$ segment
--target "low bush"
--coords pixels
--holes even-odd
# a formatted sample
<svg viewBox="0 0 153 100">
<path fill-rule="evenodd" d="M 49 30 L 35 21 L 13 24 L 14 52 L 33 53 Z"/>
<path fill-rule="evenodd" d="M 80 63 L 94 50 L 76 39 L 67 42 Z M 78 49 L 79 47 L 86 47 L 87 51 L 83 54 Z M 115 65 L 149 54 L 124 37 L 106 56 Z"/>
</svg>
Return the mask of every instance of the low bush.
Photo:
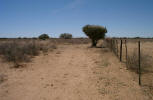
<svg viewBox="0 0 153 100">
<path fill-rule="evenodd" d="M 60 38 L 67 39 L 71 39 L 72 38 L 72 34 L 68 33 L 64 33 L 60 35 Z"/>
</svg>

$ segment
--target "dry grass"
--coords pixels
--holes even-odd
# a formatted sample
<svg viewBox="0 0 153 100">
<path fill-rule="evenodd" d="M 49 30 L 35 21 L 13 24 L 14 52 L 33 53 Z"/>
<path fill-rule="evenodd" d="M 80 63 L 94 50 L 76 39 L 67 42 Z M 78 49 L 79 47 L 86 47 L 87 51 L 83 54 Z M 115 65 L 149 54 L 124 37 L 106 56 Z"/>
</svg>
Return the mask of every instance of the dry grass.
<svg viewBox="0 0 153 100">
<path fill-rule="evenodd" d="M 142 85 L 147 87 L 149 91 L 151 91 L 152 94 L 153 92 L 153 88 L 149 88 L 152 87 L 153 87 L 153 50 L 152 52 L 153 48 L 153 40 L 151 39 L 127 39 L 127 61 L 126 60 L 126 54 L 125 41 L 123 38 L 122 53 L 122 62 L 127 62 L 127 66 L 130 70 L 135 72 L 137 73 L 139 72 L 138 67 L 138 41 L 142 42 L 141 43 L 141 71 L 142 75 L 140 76 L 142 76 L 141 81 L 142 81 Z M 118 41 L 118 54 L 120 57 L 120 39 L 116 40 Z M 138 75 L 134 75 L 135 78 L 136 76 L 138 80 Z M 150 95 L 150 92 L 149 93 Z"/>
<path fill-rule="evenodd" d="M 31 61 L 31 58 L 40 54 L 40 52 L 44 53 L 46 55 L 48 51 L 52 51 L 52 50 L 57 48 L 57 46 L 55 45 L 62 44 L 86 44 L 90 42 L 91 41 L 87 38 L 83 38 L 67 39 L 56 39 L 52 38 L 44 41 L 45 40 L 34 39 L 30 39 L 26 38 L 28 39 L 0 39 L 0 55 L 5 61 L 12 62 L 14 63 L 15 67 L 19 67 L 21 62 L 27 62 Z"/>
<path fill-rule="evenodd" d="M 134 53 L 129 54 L 127 58 L 127 67 L 133 71 L 137 72 L 138 74 L 139 70 L 138 71 L 139 67 L 138 59 L 139 61 L 138 56 L 138 50 L 136 49 L 132 52 Z M 141 67 L 141 72 L 149 72 L 150 70 L 151 67 L 152 69 L 152 63 L 151 65 L 152 59 L 151 55 L 150 57 L 149 54 L 146 53 L 141 51 L 141 55 L 140 53 L 141 57 L 140 55 Z"/>
<path fill-rule="evenodd" d="M 86 44 L 91 43 L 91 40 L 87 38 L 79 38 L 65 39 L 58 38 L 56 39 L 52 38 L 49 40 L 51 43 L 60 44 Z"/>
<path fill-rule="evenodd" d="M 32 57 L 39 55 L 41 51 L 44 53 L 48 52 L 51 49 L 56 49 L 56 46 L 55 45 L 51 45 L 51 42 L 50 44 L 47 42 L 33 41 L 35 40 L 27 41 L 20 41 L 14 40 L 16 41 L 6 41 L 0 44 L 0 54 L 4 60 L 9 62 L 13 62 L 15 67 L 19 67 L 20 65 L 20 63 L 25 62 L 26 62 L 30 61 Z"/>
<path fill-rule="evenodd" d="M 137 99 L 142 100 L 146 100 L 142 94 L 139 86 L 133 82 L 133 79 L 126 70 L 120 69 L 122 66 L 114 56 L 110 52 L 104 53 L 106 52 L 101 52 L 101 47 L 100 49 L 94 48 L 87 48 L 88 45 L 61 45 L 57 50 L 48 56 L 42 57 L 38 57 L 35 62 L 32 63 L 28 69 L 24 70 L 14 70 L 2 71 L 8 75 L 8 80 L 5 86 L 0 89 L 1 98 L 7 100 L 10 98 L 14 98 L 16 100 L 20 100 L 21 98 L 25 99 L 33 98 L 37 97 L 36 100 L 43 99 L 60 99 L 60 97 L 67 97 L 62 100 L 66 100 L 70 98 L 78 99 L 79 98 L 92 99 L 94 98 L 98 100 L 105 99 L 122 100 L 126 99 L 126 100 L 130 99 L 133 100 Z M 98 67 L 102 59 L 105 67 Z M 56 95 L 50 95 L 50 91 L 51 92 Z M 67 94 L 60 94 L 64 92 Z M 77 88 L 78 91 L 74 92 Z M 7 94 L 6 90 L 9 90 Z M 56 92 L 60 90 L 62 92 Z M 40 93 L 40 96 L 36 95 Z M 89 95 L 93 93 L 95 95 Z M 126 98 L 128 94 L 129 98 Z M 47 45 L 44 41 L 43 43 Z M 99 94 L 97 89 L 99 89 Z M 26 94 L 27 95 L 23 95 L 23 93 Z M 64 88 L 57 88 L 62 87 Z M 39 91 L 44 90 L 46 91 Z M 5 95 L 2 94 L 5 93 Z M 49 93 L 48 91 L 49 88 Z"/>
</svg>

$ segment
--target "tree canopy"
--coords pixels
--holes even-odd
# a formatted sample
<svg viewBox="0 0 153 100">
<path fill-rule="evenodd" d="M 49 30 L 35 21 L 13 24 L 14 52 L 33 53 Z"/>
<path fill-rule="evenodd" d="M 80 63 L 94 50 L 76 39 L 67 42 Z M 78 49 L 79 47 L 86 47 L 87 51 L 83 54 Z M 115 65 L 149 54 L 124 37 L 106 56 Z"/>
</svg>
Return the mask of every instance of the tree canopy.
<svg viewBox="0 0 153 100">
<path fill-rule="evenodd" d="M 105 33 L 106 35 L 107 31 L 106 27 L 101 26 L 97 25 L 85 25 L 82 30 L 83 30 L 83 31 L 92 41 L 92 46 L 96 46 L 96 45 L 98 41 L 98 40 L 106 38 L 105 37 Z"/>
<path fill-rule="evenodd" d="M 39 36 L 39 40 L 40 39 L 44 40 L 49 39 L 49 35 L 47 34 L 42 34 Z"/>
</svg>

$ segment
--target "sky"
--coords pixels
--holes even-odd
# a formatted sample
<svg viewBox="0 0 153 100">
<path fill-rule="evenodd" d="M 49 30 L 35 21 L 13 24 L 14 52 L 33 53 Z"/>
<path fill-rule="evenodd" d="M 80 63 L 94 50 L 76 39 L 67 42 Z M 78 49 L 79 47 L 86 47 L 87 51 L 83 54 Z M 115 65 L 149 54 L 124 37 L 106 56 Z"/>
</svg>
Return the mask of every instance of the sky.
<svg viewBox="0 0 153 100">
<path fill-rule="evenodd" d="M 95 25 L 101 25 L 106 27 L 108 31 L 107 36 L 114 37 L 153 37 L 153 0 L 0 0 L 0 37 L 11 37 L 9 38 L 18 37 L 36 37 L 44 33 L 48 34 L 52 37 L 58 37 L 62 33 L 71 33 L 75 37 L 86 37 L 82 31 L 82 27 L 88 24 Z"/>
</svg>

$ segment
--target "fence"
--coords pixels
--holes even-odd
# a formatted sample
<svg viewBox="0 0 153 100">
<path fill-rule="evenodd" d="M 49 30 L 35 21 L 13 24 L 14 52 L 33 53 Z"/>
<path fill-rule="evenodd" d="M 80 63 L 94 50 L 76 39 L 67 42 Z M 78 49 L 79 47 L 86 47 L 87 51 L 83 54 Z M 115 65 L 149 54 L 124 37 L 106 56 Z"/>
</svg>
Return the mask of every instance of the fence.
<svg viewBox="0 0 153 100">
<path fill-rule="evenodd" d="M 127 69 L 131 70 L 132 71 L 138 73 L 136 74 L 139 74 L 134 77 L 138 80 L 139 85 L 144 86 L 148 86 L 152 92 L 153 95 L 153 50 L 153 40 L 134 39 L 120 39 L 109 38 L 105 39 L 105 40 L 107 44 L 107 47 L 115 54 L 120 61 L 126 64 Z"/>
</svg>

